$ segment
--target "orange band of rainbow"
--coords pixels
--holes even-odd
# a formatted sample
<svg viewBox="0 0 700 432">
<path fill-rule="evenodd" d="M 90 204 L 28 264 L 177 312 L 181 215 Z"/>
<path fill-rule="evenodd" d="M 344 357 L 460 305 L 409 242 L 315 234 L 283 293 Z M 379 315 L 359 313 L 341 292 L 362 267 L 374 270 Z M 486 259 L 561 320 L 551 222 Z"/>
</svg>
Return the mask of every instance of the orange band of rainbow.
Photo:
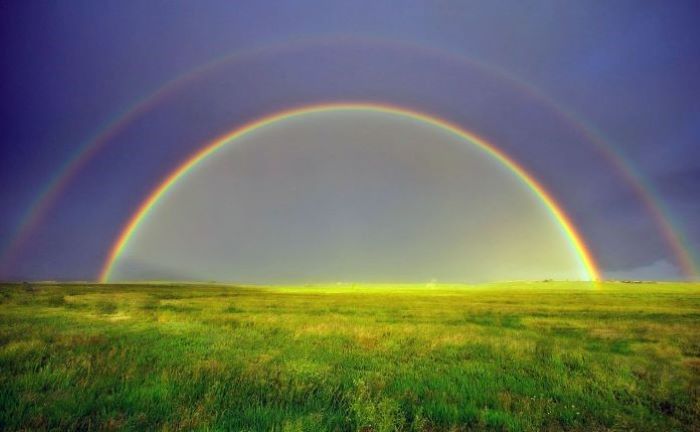
<svg viewBox="0 0 700 432">
<path fill-rule="evenodd" d="M 591 254 L 570 219 L 559 206 L 550 193 L 516 162 L 500 150 L 477 136 L 443 120 L 399 107 L 369 103 L 337 103 L 307 106 L 277 113 L 245 125 L 217 139 L 195 153 L 169 175 L 147 198 L 129 220 L 111 249 L 98 279 L 103 283 L 109 280 L 115 264 L 138 227 L 158 201 L 177 182 L 204 159 L 212 155 L 227 144 L 243 136 L 276 122 L 309 114 L 333 111 L 366 111 L 393 114 L 409 118 L 441 128 L 477 146 L 504 165 L 512 172 L 539 197 L 563 230 L 580 260 L 589 280 L 596 281 L 600 279 L 599 271 Z"/>
</svg>

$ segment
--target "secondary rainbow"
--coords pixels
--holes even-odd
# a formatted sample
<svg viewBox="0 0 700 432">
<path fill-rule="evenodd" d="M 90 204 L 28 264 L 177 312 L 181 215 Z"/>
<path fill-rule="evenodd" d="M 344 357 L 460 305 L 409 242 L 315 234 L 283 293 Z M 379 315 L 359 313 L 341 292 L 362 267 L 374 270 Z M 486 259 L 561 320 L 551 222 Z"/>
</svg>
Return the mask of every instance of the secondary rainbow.
<svg viewBox="0 0 700 432">
<path fill-rule="evenodd" d="M 109 281 L 113 268 L 133 235 L 154 206 L 167 192 L 174 185 L 199 163 L 229 143 L 256 130 L 280 121 L 315 113 L 335 111 L 366 111 L 399 115 L 432 125 L 447 131 L 475 145 L 489 154 L 513 172 L 534 194 L 540 198 L 569 240 L 590 280 L 595 281 L 600 280 L 600 273 L 592 255 L 572 222 L 547 190 L 521 166 L 499 149 L 481 138 L 447 121 L 424 114 L 399 107 L 367 103 L 335 103 L 301 107 L 277 113 L 247 124 L 213 141 L 195 153 L 164 179 L 156 189 L 146 198 L 128 221 L 110 250 L 99 276 L 101 282 Z"/>
<path fill-rule="evenodd" d="M 108 142 L 135 119 L 156 105 L 160 100 L 185 84 L 224 64 L 262 53 L 286 49 L 296 46 L 300 47 L 326 43 L 355 42 L 418 50 L 422 52 L 472 66 L 503 80 L 514 88 L 542 103 L 596 148 L 616 170 L 644 205 L 684 275 L 689 279 L 697 279 L 700 274 L 692 249 L 687 243 L 679 224 L 673 223 L 672 215 L 661 197 L 650 182 L 644 180 L 644 176 L 635 169 L 612 144 L 579 117 L 530 84 L 497 67 L 433 47 L 373 38 L 360 38 L 353 36 L 335 40 L 319 39 L 304 39 L 227 54 L 175 77 L 131 106 L 124 114 L 111 122 L 92 140 L 80 148 L 58 171 L 25 212 L 15 232 L 0 249 L 0 269 L 4 270 L 10 267 L 18 251 L 48 212 L 76 173 Z"/>
</svg>

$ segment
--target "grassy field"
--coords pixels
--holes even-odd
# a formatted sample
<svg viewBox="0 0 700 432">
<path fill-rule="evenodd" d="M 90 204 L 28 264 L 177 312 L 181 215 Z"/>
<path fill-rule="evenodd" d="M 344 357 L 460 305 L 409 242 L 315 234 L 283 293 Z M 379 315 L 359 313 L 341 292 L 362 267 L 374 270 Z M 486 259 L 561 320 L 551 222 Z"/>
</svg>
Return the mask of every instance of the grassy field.
<svg viewBox="0 0 700 432">
<path fill-rule="evenodd" d="M 267 288 L 183 285 L 0 285 L 0 430 L 120 430 L 377 431 L 546 430 L 700 430 L 700 284 L 651 284 L 607 283 L 594 289 L 585 284 L 548 282 L 465 286 L 344 286 Z"/>
</svg>

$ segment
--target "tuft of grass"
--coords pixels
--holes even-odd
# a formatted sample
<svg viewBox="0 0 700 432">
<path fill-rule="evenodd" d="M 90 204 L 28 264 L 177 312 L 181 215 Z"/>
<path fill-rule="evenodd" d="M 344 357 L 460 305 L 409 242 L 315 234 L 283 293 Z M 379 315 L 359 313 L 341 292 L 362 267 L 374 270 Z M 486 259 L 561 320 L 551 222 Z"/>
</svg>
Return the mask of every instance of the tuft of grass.
<svg viewBox="0 0 700 432">
<path fill-rule="evenodd" d="M 95 306 L 98 312 L 102 314 L 113 314 L 117 312 L 118 308 L 117 304 L 116 303 L 111 301 L 101 300 L 95 304 Z"/>
<path fill-rule="evenodd" d="M 64 295 L 60 294 L 52 294 L 48 296 L 46 300 L 46 304 L 51 307 L 61 307 L 66 305 L 66 303 Z"/>
<path fill-rule="evenodd" d="M 226 313 L 234 314 L 246 312 L 244 310 L 236 306 L 232 305 L 223 309 L 223 312 Z"/>
</svg>

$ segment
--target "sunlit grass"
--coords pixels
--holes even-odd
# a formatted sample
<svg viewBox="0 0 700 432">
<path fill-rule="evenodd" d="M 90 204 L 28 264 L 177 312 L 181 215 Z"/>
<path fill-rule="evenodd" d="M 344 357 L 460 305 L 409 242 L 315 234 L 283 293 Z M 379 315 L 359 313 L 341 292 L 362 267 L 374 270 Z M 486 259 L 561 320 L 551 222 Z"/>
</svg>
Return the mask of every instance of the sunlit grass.
<svg viewBox="0 0 700 432">
<path fill-rule="evenodd" d="M 376 431 L 405 430 L 700 430 L 700 284 L 604 284 L 593 288 L 586 284 L 549 282 L 483 285 L 478 287 L 357 285 L 264 288 L 157 284 L 147 286 L 9 285 L 0 287 L 0 429 L 265 430 L 353 430 Z"/>
</svg>

